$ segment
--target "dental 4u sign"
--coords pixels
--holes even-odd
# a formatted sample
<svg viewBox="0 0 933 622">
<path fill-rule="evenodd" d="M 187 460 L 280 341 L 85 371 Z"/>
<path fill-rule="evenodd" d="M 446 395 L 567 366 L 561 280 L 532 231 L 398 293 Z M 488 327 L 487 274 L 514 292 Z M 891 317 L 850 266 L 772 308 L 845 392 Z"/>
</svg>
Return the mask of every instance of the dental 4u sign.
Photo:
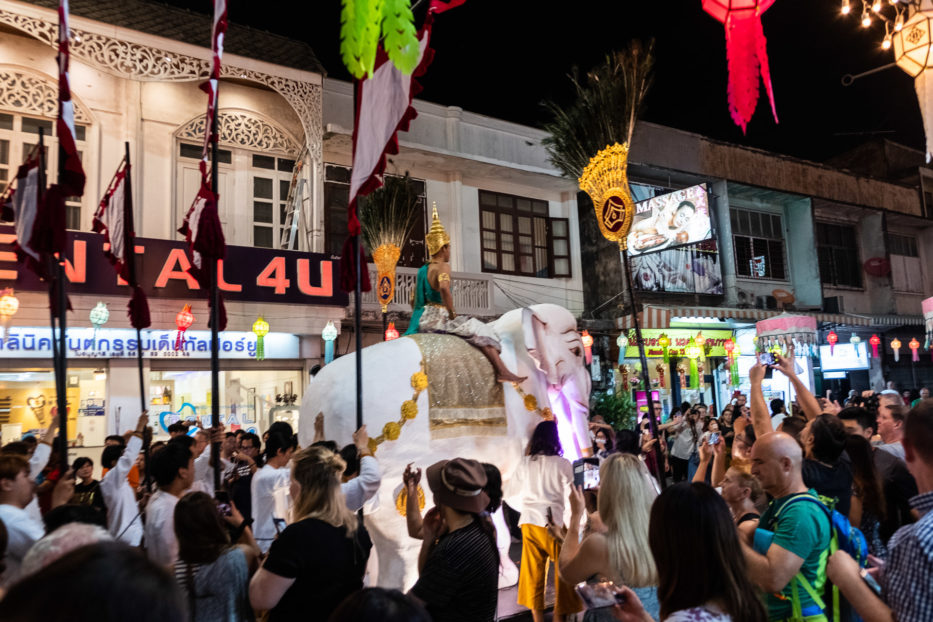
<svg viewBox="0 0 933 622">
<path fill-rule="evenodd" d="M 225 299 L 230 301 L 259 302 L 344 306 L 348 305 L 348 296 L 336 286 L 337 262 L 322 254 L 227 245 L 225 259 L 218 262 L 218 286 Z M 150 298 L 193 298 L 207 295 L 187 271 L 190 266 L 184 242 L 143 238 L 136 238 L 137 272 L 140 284 Z M 69 231 L 65 269 L 69 293 L 93 295 L 129 295 L 129 288 L 115 273 L 103 253 L 103 237 L 99 234 Z M 46 291 L 48 286 L 28 270 L 19 265 L 11 249 L 15 238 L 13 227 L 4 225 L 0 229 L 0 283 L 15 280 L 15 288 L 20 290 Z"/>
</svg>

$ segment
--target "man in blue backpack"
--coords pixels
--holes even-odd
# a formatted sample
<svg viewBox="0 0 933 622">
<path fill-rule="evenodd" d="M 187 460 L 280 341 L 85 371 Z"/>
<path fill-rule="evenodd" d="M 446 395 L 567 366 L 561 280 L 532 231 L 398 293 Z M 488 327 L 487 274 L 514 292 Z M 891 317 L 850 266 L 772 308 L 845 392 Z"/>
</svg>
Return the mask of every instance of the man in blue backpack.
<svg viewBox="0 0 933 622">
<path fill-rule="evenodd" d="M 758 530 L 743 533 L 742 543 L 751 578 L 767 595 L 769 621 L 826 622 L 822 596 L 826 580 L 825 572 L 831 537 L 830 522 L 826 512 L 819 503 L 815 503 L 816 493 L 804 484 L 801 471 L 803 456 L 797 441 L 783 432 L 773 432 L 761 436 L 752 447 L 752 474 L 759 479 L 763 489 L 774 498 L 761 518 Z"/>
</svg>

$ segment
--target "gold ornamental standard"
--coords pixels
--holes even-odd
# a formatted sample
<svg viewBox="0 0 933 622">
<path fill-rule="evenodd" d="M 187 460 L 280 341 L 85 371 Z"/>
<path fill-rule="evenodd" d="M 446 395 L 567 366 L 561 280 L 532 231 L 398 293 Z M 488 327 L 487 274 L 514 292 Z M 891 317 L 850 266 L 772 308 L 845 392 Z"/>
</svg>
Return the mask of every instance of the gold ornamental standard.
<svg viewBox="0 0 933 622">
<path fill-rule="evenodd" d="M 621 250 L 626 250 L 626 241 L 634 215 L 634 202 L 631 196 L 627 178 L 628 143 L 621 144 L 616 143 L 602 150 L 591 159 L 578 181 L 581 189 L 591 197 L 600 231 L 606 239 L 618 243 Z"/>
</svg>

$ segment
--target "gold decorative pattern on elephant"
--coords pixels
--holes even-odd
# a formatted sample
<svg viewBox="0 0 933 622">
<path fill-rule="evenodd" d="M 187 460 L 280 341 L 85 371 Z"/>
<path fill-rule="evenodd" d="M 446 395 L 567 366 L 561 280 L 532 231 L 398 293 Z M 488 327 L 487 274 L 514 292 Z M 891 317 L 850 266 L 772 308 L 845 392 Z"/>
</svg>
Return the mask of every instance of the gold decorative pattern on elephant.
<svg viewBox="0 0 933 622">
<path fill-rule="evenodd" d="M 404 484 L 396 498 L 396 508 L 399 514 L 403 517 L 407 517 L 407 490 Z M 425 505 L 425 494 L 423 489 L 420 484 L 417 486 L 419 510 L 423 512 Z"/>
<path fill-rule="evenodd" d="M 512 383 L 512 386 L 518 394 L 522 397 L 524 406 L 529 412 L 533 412 L 539 415 L 544 420 L 553 420 L 553 413 L 549 407 L 539 408 L 538 405 L 537 398 L 533 395 L 526 393 L 518 383 Z"/>
<path fill-rule="evenodd" d="M 400 437 L 402 428 L 406 422 L 415 418 L 418 413 L 417 401 L 422 391 L 426 390 L 428 386 L 428 379 L 424 369 L 423 360 L 420 364 L 420 370 L 411 376 L 410 383 L 413 389 L 412 398 L 402 403 L 399 421 L 391 421 L 385 424 L 380 435 L 369 439 L 368 448 L 374 455 L 380 444 L 386 441 L 395 441 Z"/>
<path fill-rule="evenodd" d="M 442 334 L 420 333 L 408 336 L 417 343 L 422 353 L 425 373 L 431 384 L 428 389 L 429 411 L 429 427 L 432 438 L 449 438 L 467 436 L 486 436 L 503 434 L 507 424 L 503 389 L 501 383 L 496 382 L 493 367 L 482 352 L 462 338 L 452 335 Z"/>
</svg>

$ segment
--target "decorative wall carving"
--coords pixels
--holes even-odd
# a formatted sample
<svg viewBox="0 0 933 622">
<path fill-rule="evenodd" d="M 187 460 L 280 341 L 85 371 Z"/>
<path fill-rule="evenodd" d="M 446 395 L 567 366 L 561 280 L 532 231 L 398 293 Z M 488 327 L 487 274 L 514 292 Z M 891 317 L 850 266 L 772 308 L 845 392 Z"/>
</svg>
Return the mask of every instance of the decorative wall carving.
<svg viewBox="0 0 933 622">
<path fill-rule="evenodd" d="M 155 48 L 72 27 L 71 51 L 73 56 L 88 64 L 113 75 L 139 81 L 190 81 L 207 79 L 209 71 L 208 60 Z M 321 86 L 228 65 L 222 65 L 222 76 L 255 81 L 275 90 L 291 105 L 298 115 L 305 133 L 305 140 L 313 161 L 322 162 L 322 95 Z M 56 46 L 57 22 L 19 14 L 5 9 L 0 9 L 0 22 L 28 34 L 50 46 Z"/>
<path fill-rule="evenodd" d="M 297 156 L 301 148 L 300 144 L 285 131 L 259 116 L 245 111 L 235 111 L 220 109 L 218 119 L 219 141 L 222 145 L 245 148 L 263 152 L 283 155 L 293 158 Z M 205 132 L 206 115 L 202 115 L 186 123 L 176 134 L 179 138 L 192 140 L 198 143 L 202 143 Z"/>
<path fill-rule="evenodd" d="M 43 77 L 21 71 L 4 68 L 0 68 L 0 108 L 24 114 L 53 118 L 57 116 L 57 85 Z M 90 113 L 79 103 L 75 101 L 75 122 L 86 124 L 90 123 Z"/>
</svg>

